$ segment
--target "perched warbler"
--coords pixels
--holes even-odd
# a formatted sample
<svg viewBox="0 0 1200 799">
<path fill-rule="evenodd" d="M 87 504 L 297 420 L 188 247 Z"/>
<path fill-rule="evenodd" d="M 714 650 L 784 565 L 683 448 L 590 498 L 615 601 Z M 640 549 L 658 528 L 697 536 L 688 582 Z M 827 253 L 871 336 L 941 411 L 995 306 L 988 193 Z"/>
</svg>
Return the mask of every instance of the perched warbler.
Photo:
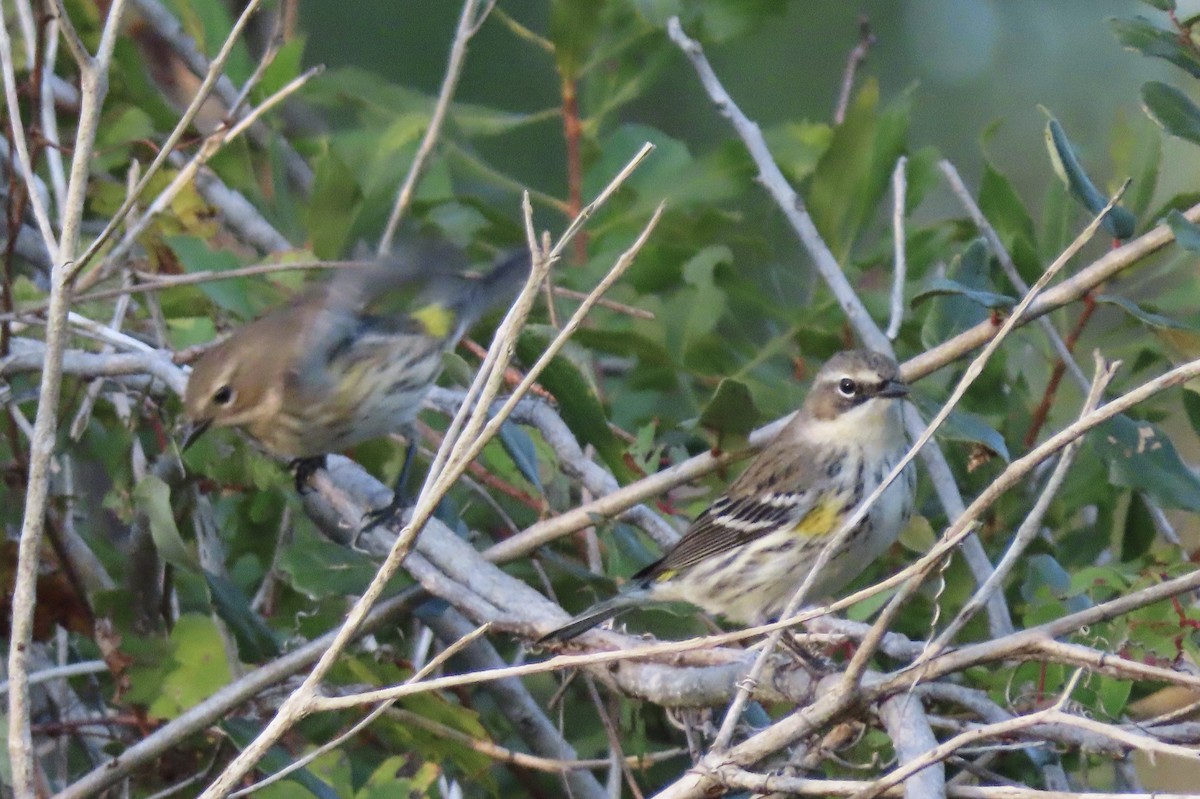
<svg viewBox="0 0 1200 799">
<path fill-rule="evenodd" d="M 371 267 L 340 270 L 328 282 L 297 297 L 294 301 L 241 328 L 207 352 L 195 363 L 184 394 L 185 448 L 210 427 L 240 427 L 270 454 L 292 459 L 299 489 L 324 462 L 323 456 L 396 431 L 404 434 L 409 446 L 393 504 L 370 514 L 379 522 L 402 504 L 402 490 L 415 451 L 413 424 L 426 394 L 442 370 L 443 354 L 454 347 L 466 330 L 488 309 L 512 298 L 530 273 L 529 253 L 515 254 L 500 261 L 487 275 L 477 279 L 462 272 L 449 248 L 415 247 Z"/>
<path fill-rule="evenodd" d="M 856 350 L 838 353 L 821 368 L 800 411 L 719 498 L 697 517 L 680 540 L 659 560 L 635 575 L 615 598 L 598 603 L 540 640 L 569 640 L 622 611 L 652 601 L 684 601 L 741 623 L 756 624 L 778 617 L 810 571 L 819 554 L 859 503 L 880 484 L 908 448 L 900 402 L 909 393 L 893 360 L 876 352 Z M 912 512 L 916 473 L 910 466 L 896 479 L 837 548 L 812 586 L 809 597 L 821 598 L 849 583 L 896 540 Z"/>
</svg>

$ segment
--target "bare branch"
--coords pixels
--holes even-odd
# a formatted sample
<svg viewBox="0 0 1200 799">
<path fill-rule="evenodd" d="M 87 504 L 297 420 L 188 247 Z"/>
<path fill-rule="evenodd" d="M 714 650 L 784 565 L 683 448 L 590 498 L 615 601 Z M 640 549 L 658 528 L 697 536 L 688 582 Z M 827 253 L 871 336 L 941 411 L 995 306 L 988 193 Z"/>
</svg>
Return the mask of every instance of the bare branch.
<svg viewBox="0 0 1200 799">
<path fill-rule="evenodd" d="M 892 223 L 893 239 L 893 280 L 890 319 L 886 334 L 888 339 L 894 341 L 899 334 L 903 320 L 904 308 L 904 289 L 906 277 L 906 238 L 904 224 L 904 218 L 906 202 L 906 173 L 907 157 L 901 156 L 897 161 L 892 177 L 893 211 Z"/>
<path fill-rule="evenodd" d="M 477 0 L 464 0 L 442 85 L 427 128 L 406 177 L 399 190 L 378 247 L 378 254 L 385 255 L 391 251 L 394 236 L 407 209 L 441 132 L 441 128 L 458 83 L 470 39 L 475 34 L 493 5 L 489 3 L 482 14 L 476 19 Z"/>
</svg>

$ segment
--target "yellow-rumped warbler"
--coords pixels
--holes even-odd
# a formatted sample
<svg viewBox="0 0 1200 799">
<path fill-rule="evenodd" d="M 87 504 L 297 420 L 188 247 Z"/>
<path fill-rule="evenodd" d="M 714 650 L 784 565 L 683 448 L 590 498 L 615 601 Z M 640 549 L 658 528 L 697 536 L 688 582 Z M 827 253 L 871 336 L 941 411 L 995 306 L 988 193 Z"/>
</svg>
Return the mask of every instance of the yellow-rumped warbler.
<svg viewBox="0 0 1200 799">
<path fill-rule="evenodd" d="M 413 424 L 425 395 L 442 370 L 444 352 L 454 347 L 466 330 L 490 307 L 513 298 L 530 271 L 528 252 L 508 256 L 481 279 L 462 274 L 450 249 L 419 245 L 369 268 L 340 270 L 329 281 L 242 328 L 204 354 L 194 366 L 184 395 L 185 448 L 210 427 L 240 427 L 270 453 L 293 460 L 300 489 L 327 454 L 397 431 L 404 434 L 409 443 L 394 504 L 373 514 L 378 522 L 397 507 L 415 448 Z"/>
<path fill-rule="evenodd" d="M 568 640 L 626 609 L 652 601 L 684 601 L 741 623 L 758 624 L 779 616 L 822 550 L 856 506 L 880 484 L 908 447 L 899 401 L 909 393 L 892 358 L 872 351 L 855 350 L 835 354 L 818 373 L 801 410 L 720 497 L 696 518 L 680 540 L 658 561 L 636 574 L 616 597 L 597 604 L 540 640 Z M 896 540 L 912 512 L 916 473 L 910 466 L 888 488 L 830 558 L 808 594 L 815 599 L 837 590 L 860 574 Z"/>
</svg>

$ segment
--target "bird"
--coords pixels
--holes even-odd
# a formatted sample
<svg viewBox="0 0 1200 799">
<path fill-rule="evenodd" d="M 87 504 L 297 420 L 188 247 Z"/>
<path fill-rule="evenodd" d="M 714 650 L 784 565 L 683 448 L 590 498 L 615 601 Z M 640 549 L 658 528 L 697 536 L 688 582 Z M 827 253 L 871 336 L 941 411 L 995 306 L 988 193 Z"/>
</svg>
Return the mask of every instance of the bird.
<svg viewBox="0 0 1200 799">
<path fill-rule="evenodd" d="M 538 642 L 567 641 L 626 610 L 653 601 L 683 601 L 730 620 L 754 626 L 779 617 L 824 548 L 861 501 L 875 490 L 909 448 L 900 404 L 909 393 L 895 361 L 882 353 L 862 349 L 839 352 L 818 371 L 800 410 L 722 494 L 701 513 L 662 558 L 635 574 L 615 597 L 597 603 L 566 624 L 544 635 Z M 808 596 L 817 599 L 838 590 L 858 576 L 898 538 L 913 510 L 916 476 L 911 465 L 902 472 L 837 548 L 811 586 Z"/>
<path fill-rule="evenodd" d="M 323 284 L 305 292 L 287 304 L 242 327 L 204 353 L 194 365 L 183 396 L 183 450 L 211 428 L 238 427 L 269 454 L 292 461 L 300 492 L 316 470 L 324 467 L 324 456 L 397 431 L 405 436 L 408 446 L 392 503 L 367 515 L 373 524 L 383 522 L 404 505 L 403 489 L 415 453 L 415 420 L 427 393 L 442 371 L 443 356 L 483 314 L 496 305 L 511 301 L 530 273 L 530 253 L 521 251 L 500 259 L 484 277 L 471 277 L 459 268 L 463 258 L 448 247 L 422 242 L 401 247 L 399 253 L 361 269 L 342 269 Z"/>
</svg>

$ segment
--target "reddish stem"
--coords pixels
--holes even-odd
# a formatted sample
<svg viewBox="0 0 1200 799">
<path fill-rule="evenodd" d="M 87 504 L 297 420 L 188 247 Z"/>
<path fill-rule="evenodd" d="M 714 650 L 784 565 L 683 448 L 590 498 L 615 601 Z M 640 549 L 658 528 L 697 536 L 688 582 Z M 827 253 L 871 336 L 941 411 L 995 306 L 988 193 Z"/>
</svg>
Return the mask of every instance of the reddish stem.
<svg viewBox="0 0 1200 799">
<path fill-rule="evenodd" d="M 1031 449 L 1036 442 L 1040 430 L 1044 425 L 1066 368 L 1065 361 L 1059 360 L 1055 364 L 1043 396 L 1033 414 L 1031 424 L 1024 440 L 1025 449 Z M 1083 299 L 1084 306 L 1075 326 L 1064 341 L 1068 352 L 1073 352 L 1085 326 L 1096 309 L 1095 294 L 1096 289 L 1087 293 Z"/>
<path fill-rule="evenodd" d="M 582 125 L 580 121 L 575 79 L 564 75 L 562 79 L 562 100 L 564 132 L 567 160 L 568 194 L 567 208 L 570 217 L 575 217 L 582 209 L 582 188 L 583 178 L 581 156 Z M 587 261 L 587 244 L 586 231 L 580 231 L 574 241 L 575 259 L 580 265 Z"/>
</svg>

